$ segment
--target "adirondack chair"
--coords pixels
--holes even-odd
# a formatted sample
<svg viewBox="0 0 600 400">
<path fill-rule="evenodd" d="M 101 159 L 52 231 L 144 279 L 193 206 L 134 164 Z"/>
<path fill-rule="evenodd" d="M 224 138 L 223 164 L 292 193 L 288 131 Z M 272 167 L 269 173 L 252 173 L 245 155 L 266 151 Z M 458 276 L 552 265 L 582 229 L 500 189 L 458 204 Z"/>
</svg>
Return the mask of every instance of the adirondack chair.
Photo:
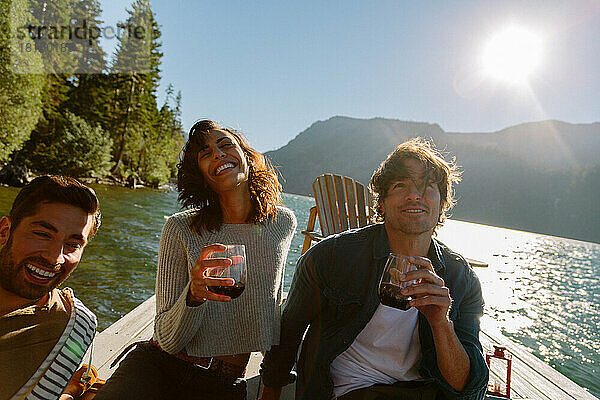
<svg viewBox="0 0 600 400">
<path fill-rule="evenodd" d="M 318 241 L 332 234 L 338 233 L 349 229 L 362 227 L 371 223 L 372 214 L 371 209 L 373 198 L 369 189 L 359 182 L 351 178 L 335 174 L 324 174 L 314 179 L 313 188 L 316 205 L 311 208 L 306 231 L 302 231 L 305 237 L 302 254 L 309 249 L 313 241 Z M 320 223 L 321 233 L 314 231 L 317 215 Z"/>
</svg>

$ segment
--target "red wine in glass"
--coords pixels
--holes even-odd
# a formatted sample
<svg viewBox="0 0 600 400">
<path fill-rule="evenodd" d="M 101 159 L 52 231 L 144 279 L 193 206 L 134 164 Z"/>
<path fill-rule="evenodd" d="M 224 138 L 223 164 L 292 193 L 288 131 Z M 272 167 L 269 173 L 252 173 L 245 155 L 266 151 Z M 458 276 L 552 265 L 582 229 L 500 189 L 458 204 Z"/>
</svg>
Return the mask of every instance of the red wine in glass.
<svg viewBox="0 0 600 400">
<path fill-rule="evenodd" d="M 237 282 L 232 286 L 207 286 L 210 291 L 217 294 L 228 296 L 233 299 L 239 297 L 243 292 L 245 288 L 245 283 Z"/>
<path fill-rule="evenodd" d="M 402 310 L 406 310 L 410 308 L 409 301 L 411 300 L 406 296 L 405 296 L 400 293 L 401 287 L 397 285 L 390 283 L 381 283 L 379 290 L 379 297 L 381 304 Z"/>
<path fill-rule="evenodd" d="M 210 286 L 206 286 L 210 291 L 217 294 L 228 296 L 232 299 L 239 297 L 244 291 L 246 283 L 246 257 L 244 245 L 224 245 L 227 249 L 222 252 L 214 252 L 208 257 L 213 259 L 218 258 L 227 258 L 231 260 L 231 265 L 227 267 L 218 267 L 206 269 L 206 276 L 218 278 L 231 278 L 235 282 L 233 286 L 224 286 L 220 285 Z"/>
<path fill-rule="evenodd" d="M 379 283 L 378 294 L 381 304 L 402 310 L 408 310 L 411 306 L 408 304 L 413 297 L 402 295 L 401 290 L 416 281 L 410 281 L 406 282 L 399 279 L 399 274 L 405 274 L 409 271 L 416 269 L 416 266 L 409 264 L 406 257 L 393 254 L 389 254 L 386 264 Z"/>
</svg>

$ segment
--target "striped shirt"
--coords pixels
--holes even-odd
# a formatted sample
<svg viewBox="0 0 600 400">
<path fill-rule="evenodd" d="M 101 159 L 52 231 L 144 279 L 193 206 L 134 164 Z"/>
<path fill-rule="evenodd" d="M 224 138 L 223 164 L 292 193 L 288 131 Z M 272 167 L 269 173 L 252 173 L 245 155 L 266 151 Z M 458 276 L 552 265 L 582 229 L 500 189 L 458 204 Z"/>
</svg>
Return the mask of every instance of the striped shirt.
<svg viewBox="0 0 600 400">
<path fill-rule="evenodd" d="M 54 289 L 51 299 L 56 299 L 64 305 L 63 312 L 68 311 L 68 317 L 64 329 L 57 342 L 37 369 L 10 399 L 58 399 L 79 367 L 88 348 L 93 340 L 97 324 L 95 315 L 90 311 L 74 296 L 70 288 L 66 288 L 61 291 Z M 23 361 L 26 357 L 30 343 L 23 343 L 21 347 L 22 357 L 14 357 L 8 365 L 4 364 L 2 368 L 19 368 L 19 362 Z M 41 329 L 42 325 L 37 326 L 33 325 L 29 330 Z"/>
</svg>

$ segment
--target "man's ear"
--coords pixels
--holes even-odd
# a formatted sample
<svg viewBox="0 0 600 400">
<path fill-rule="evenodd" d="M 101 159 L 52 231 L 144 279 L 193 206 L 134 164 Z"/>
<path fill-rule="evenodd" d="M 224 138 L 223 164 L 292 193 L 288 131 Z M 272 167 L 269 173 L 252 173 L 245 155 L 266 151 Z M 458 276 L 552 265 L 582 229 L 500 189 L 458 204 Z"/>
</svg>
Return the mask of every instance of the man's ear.
<svg viewBox="0 0 600 400">
<path fill-rule="evenodd" d="M 7 242 L 9 238 L 10 234 L 11 222 L 10 218 L 7 216 L 3 216 L 0 220 L 0 246 L 4 246 Z"/>
</svg>

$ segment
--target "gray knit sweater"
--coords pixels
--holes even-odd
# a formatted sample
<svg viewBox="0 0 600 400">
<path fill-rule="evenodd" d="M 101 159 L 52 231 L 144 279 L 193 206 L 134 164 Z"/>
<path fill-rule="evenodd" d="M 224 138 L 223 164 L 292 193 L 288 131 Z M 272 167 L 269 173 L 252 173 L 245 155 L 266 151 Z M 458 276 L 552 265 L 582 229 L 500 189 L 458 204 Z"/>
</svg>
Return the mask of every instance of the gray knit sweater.
<svg viewBox="0 0 600 400">
<path fill-rule="evenodd" d="M 185 348 L 188 355 L 202 357 L 245 353 L 253 351 L 264 351 L 270 349 L 271 345 L 279 343 L 279 335 L 284 271 L 287 254 L 297 223 L 292 210 L 278 206 L 276 221 L 259 224 L 224 224 L 217 233 L 204 232 L 201 236 L 191 230 L 191 221 L 194 211 L 190 210 L 175 214 L 168 219 L 163 229 L 159 250 L 156 284 L 156 311 L 154 337 L 165 351 L 174 354 Z M 246 245 L 247 269 L 247 283 L 242 295 L 228 303 L 208 301 L 197 307 L 187 307 L 186 300 L 190 277 L 189 271 L 193 268 L 202 248 L 212 243 L 231 244 L 242 244 Z"/>
</svg>

